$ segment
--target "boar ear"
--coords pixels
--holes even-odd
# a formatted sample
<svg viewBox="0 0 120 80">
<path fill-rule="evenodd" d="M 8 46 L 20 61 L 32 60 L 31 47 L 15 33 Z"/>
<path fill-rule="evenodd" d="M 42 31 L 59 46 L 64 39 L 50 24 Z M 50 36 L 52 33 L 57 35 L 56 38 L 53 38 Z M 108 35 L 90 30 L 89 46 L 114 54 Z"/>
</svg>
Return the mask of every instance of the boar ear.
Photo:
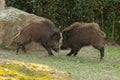
<svg viewBox="0 0 120 80">
<path fill-rule="evenodd" d="M 62 37 L 63 36 L 67 38 L 71 35 L 71 31 L 73 30 L 68 30 L 70 31 L 65 31 L 62 33 Z"/>
<path fill-rule="evenodd" d="M 70 29 L 67 33 L 67 36 L 71 36 L 72 29 L 71 31 Z"/>
<path fill-rule="evenodd" d="M 54 40 L 56 40 L 57 38 L 57 40 L 61 38 L 60 33 L 58 32 L 54 32 L 52 36 L 50 37 Z"/>
</svg>

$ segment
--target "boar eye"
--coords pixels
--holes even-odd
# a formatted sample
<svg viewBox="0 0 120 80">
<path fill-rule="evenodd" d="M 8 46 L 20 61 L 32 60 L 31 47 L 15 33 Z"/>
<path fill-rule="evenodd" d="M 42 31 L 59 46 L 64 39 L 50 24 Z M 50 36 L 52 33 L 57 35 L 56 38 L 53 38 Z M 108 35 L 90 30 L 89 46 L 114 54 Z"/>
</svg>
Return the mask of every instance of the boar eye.
<svg viewBox="0 0 120 80">
<path fill-rule="evenodd" d="M 57 40 L 60 39 L 60 33 L 56 32 L 51 36 L 52 41 L 53 40 Z"/>
</svg>

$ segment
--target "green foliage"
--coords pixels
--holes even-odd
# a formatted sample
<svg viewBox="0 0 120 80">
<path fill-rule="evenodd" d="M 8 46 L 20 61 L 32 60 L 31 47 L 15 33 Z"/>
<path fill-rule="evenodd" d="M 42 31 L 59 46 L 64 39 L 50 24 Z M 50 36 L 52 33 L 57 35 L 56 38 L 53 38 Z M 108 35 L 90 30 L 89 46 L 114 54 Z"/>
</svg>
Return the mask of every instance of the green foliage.
<svg viewBox="0 0 120 80">
<path fill-rule="evenodd" d="M 116 39 L 118 35 L 117 32 L 116 24 L 118 24 L 118 22 L 120 19 L 120 0 L 6 0 L 7 6 L 12 6 L 21 9 L 30 13 L 33 13 L 40 16 L 46 17 L 50 19 L 55 23 L 58 28 L 59 26 L 61 30 L 65 27 L 70 25 L 72 23 L 76 21 L 89 22 L 95 22 L 99 23 L 103 31 L 105 31 L 108 39 L 111 39 L 113 34 L 115 39 Z M 112 28 L 113 29 L 114 27 L 114 32 L 113 32 Z"/>
</svg>

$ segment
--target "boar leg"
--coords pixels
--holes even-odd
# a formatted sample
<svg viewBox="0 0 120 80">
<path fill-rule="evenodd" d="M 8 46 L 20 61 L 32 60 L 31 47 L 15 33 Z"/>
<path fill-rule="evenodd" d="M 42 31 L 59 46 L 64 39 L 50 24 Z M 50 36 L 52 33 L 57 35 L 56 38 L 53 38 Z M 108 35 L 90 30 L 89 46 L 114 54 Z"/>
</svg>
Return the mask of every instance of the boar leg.
<svg viewBox="0 0 120 80">
<path fill-rule="evenodd" d="M 103 46 L 100 50 L 100 59 L 102 60 L 104 56 L 104 48 Z"/>
<path fill-rule="evenodd" d="M 99 50 L 100 52 L 100 59 L 102 60 L 104 56 L 104 47 L 92 46 L 95 48 Z"/>
<path fill-rule="evenodd" d="M 25 45 L 29 44 L 31 41 L 31 39 L 27 39 L 29 40 L 24 40 L 17 43 L 16 53 L 18 53 L 18 52 L 20 48 L 26 53 Z"/>
<path fill-rule="evenodd" d="M 76 56 L 78 51 L 78 50 L 71 49 L 71 51 L 66 55 L 68 56 L 72 56 L 70 55 L 74 54 L 74 56 Z"/>
<path fill-rule="evenodd" d="M 25 45 L 26 45 L 30 43 L 31 43 L 31 39 L 29 39 L 29 40 L 25 42 L 21 45 L 22 47 L 21 48 L 24 52 L 25 54 L 26 52 Z"/>
<path fill-rule="evenodd" d="M 23 44 L 22 49 L 24 52 L 25 53 L 26 53 L 25 44 L 24 46 Z"/>
<path fill-rule="evenodd" d="M 77 50 L 76 52 L 75 50 L 74 56 L 76 56 L 77 55 L 79 50 Z"/>
<path fill-rule="evenodd" d="M 42 46 L 47 50 L 49 55 L 53 55 L 53 54 L 50 47 L 45 43 L 42 43 Z"/>
<path fill-rule="evenodd" d="M 71 49 L 71 50 L 67 55 L 67 56 L 71 56 L 73 54 L 75 57 L 77 55 L 79 50 L 83 47 L 81 45 L 79 48 L 75 48 L 77 47 Z"/>
<path fill-rule="evenodd" d="M 24 51 L 25 54 L 26 52 L 25 45 L 20 46 L 22 45 L 17 45 L 16 52 L 17 55 L 20 48 Z"/>
<path fill-rule="evenodd" d="M 81 45 L 79 48 L 74 51 L 75 52 L 74 55 L 75 57 L 78 53 L 78 52 L 82 47 Z"/>
<path fill-rule="evenodd" d="M 67 56 L 71 56 L 74 52 L 72 49 L 71 50 L 67 55 Z"/>
<path fill-rule="evenodd" d="M 18 53 L 18 52 L 21 47 L 21 46 L 17 44 L 16 53 L 17 55 Z"/>
</svg>

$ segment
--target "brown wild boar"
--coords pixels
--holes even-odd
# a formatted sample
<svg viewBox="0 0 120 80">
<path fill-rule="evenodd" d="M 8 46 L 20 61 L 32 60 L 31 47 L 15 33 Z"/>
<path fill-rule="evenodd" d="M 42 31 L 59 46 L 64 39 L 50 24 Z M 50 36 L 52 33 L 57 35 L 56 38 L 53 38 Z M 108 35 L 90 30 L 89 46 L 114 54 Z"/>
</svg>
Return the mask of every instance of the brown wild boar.
<svg viewBox="0 0 120 80">
<path fill-rule="evenodd" d="M 59 30 L 55 27 L 54 23 L 47 19 L 43 19 L 45 20 L 42 20 L 38 22 L 32 22 L 28 25 L 23 28 L 20 32 L 18 36 L 17 43 L 16 53 L 18 53 L 18 52 L 20 48 L 25 52 L 26 52 L 25 47 L 25 45 L 29 44 L 32 40 L 33 41 L 39 43 L 47 50 L 49 55 L 53 55 L 52 51 L 50 50 L 52 49 L 57 52 L 59 49 L 59 41 L 61 37 L 60 34 Z"/>
<path fill-rule="evenodd" d="M 103 59 L 104 55 L 104 46 L 105 38 L 105 34 L 102 30 L 101 32 L 99 25 L 96 23 L 84 23 L 76 22 L 72 24 L 71 23 L 70 27 L 65 28 L 62 32 L 62 36 L 63 36 L 62 42 L 61 49 L 67 49 L 68 47 L 72 49 L 71 50 L 67 55 L 67 56 L 71 56 L 73 54 L 75 56 L 76 56 L 78 52 L 81 48 L 85 46 L 92 45 L 92 46 L 100 51 L 100 59 Z"/>
</svg>

